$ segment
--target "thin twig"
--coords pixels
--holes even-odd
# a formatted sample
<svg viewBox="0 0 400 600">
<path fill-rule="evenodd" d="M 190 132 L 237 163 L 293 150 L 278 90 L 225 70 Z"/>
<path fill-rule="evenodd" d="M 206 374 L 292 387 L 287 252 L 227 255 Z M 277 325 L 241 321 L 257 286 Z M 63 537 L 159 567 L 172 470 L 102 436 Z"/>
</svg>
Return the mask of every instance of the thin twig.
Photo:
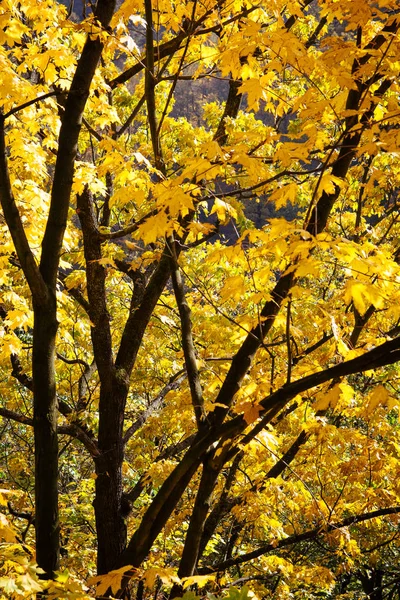
<svg viewBox="0 0 400 600">
<path fill-rule="evenodd" d="M 52 91 L 37 97 L 20 105 L 16 107 L 15 107 L 8 112 L 3 115 L 4 120 L 16 113 L 36 103 L 46 99 L 53 96 L 59 95 L 63 93 L 65 94 L 67 92 L 53 91 Z"/>
</svg>

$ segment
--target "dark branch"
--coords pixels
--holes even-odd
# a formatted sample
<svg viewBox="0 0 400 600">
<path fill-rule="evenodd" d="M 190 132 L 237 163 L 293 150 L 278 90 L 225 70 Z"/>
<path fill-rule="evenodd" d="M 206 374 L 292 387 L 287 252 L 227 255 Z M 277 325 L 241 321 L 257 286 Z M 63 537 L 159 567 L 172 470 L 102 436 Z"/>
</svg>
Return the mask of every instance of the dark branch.
<svg viewBox="0 0 400 600">
<path fill-rule="evenodd" d="M 8 118 L 12 115 L 30 106 L 48 98 L 54 96 L 58 96 L 64 93 L 59 90 L 55 91 L 52 91 L 37 97 L 18 106 L 12 109 L 7 113 L 2 116 L 4 120 Z"/>
<path fill-rule="evenodd" d="M 170 245 L 172 255 L 171 260 L 171 273 L 174 292 L 179 312 L 181 322 L 182 344 L 185 360 L 186 370 L 190 388 L 193 407 L 198 428 L 200 427 L 204 419 L 204 402 L 198 367 L 197 366 L 196 352 L 193 340 L 191 317 L 191 312 L 187 300 L 182 277 L 174 249 L 173 241 Z"/>
<path fill-rule="evenodd" d="M 6 222 L 10 232 L 19 261 L 33 296 L 37 303 L 45 305 L 48 299 L 48 291 L 28 242 L 19 211 L 14 198 L 10 181 L 7 162 L 7 152 L 5 140 L 5 129 L 4 116 L 0 116 L 0 200 Z"/>
<path fill-rule="evenodd" d="M 165 397 L 169 392 L 178 388 L 186 376 L 184 375 L 177 376 L 167 384 L 155 398 L 151 401 L 149 405 L 132 424 L 126 431 L 123 438 L 124 445 L 128 442 L 131 437 L 140 429 L 151 415 L 161 407 Z"/>
<path fill-rule="evenodd" d="M 61 425 L 57 427 L 57 433 L 61 435 L 67 435 L 81 441 L 93 458 L 99 455 L 99 451 L 95 442 L 77 425 L 72 423 L 68 425 Z M 28 426 L 33 427 L 33 418 L 22 415 L 14 411 L 1 407 L 0 408 L 0 416 L 6 419 L 23 424 Z"/>
<path fill-rule="evenodd" d="M 365 521 L 384 516 L 400 513 L 400 506 L 395 506 L 376 510 L 365 514 L 348 517 L 338 522 L 329 524 L 304 532 L 301 534 L 296 534 L 263 546 L 253 551 L 225 561 L 211 567 L 204 567 L 199 569 L 199 574 L 206 574 L 214 572 L 221 572 L 233 566 L 239 565 L 259 557 L 272 551 L 276 551 L 280 549 L 297 543 L 314 539 L 321 535 Z"/>
</svg>

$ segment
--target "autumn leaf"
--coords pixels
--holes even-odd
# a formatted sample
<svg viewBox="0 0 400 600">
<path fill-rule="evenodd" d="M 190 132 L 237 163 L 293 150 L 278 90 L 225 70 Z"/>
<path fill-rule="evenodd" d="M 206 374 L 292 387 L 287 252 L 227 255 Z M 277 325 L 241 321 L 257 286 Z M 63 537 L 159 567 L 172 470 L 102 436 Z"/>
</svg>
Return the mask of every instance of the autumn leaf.
<svg viewBox="0 0 400 600">
<path fill-rule="evenodd" d="M 298 192 L 298 186 L 294 183 L 290 183 L 290 184 L 280 187 L 273 191 L 270 196 L 270 200 L 274 202 L 277 209 L 281 208 L 289 202 L 294 203 Z"/>
<path fill-rule="evenodd" d="M 0 513 L 0 539 L 1 539 L 6 542 L 14 542 L 16 539 L 16 534 L 13 528 L 10 523 L 6 517 L 3 513 Z"/>
<path fill-rule="evenodd" d="M 385 405 L 388 401 L 389 397 L 389 393 L 387 389 L 382 385 L 377 385 L 373 390 L 368 397 L 368 401 L 365 407 L 365 412 L 366 416 L 372 415 L 375 409 L 380 405 Z"/>
<path fill-rule="evenodd" d="M 144 577 L 146 586 L 150 589 L 154 589 L 157 578 L 159 578 L 163 583 L 167 585 L 171 585 L 174 583 L 180 583 L 180 580 L 176 574 L 175 570 L 171 568 L 163 568 L 153 567 L 144 571 Z"/>
<path fill-rule="evenodd" d="M 124 577 L 131 577 L 134 570 L 133 566 L 128 565 L 116 570 L 111 571 L 107 574 L 93 577 L 89 578 L 88 583 L 89 585 L 96 586 L 96 595 L 105 595 L 107 591 L 110 587 L 112 593 L 116 594 L 121 587 L 121 583 Z M 128 576 L 128 571 L 131 571 Z"/>
<path fill-rule="evenodd" d="M 313 404 L 313 408 L 315 412 L 320 411 L 324 411 L 330 408 L 335 408 L 338 402 L 341 391 L 340 385 L 338 384 L 331 389 L 326 392 L 320 392 L 317 397 L 317 401 Z"/>
<path fill-rule="evenodd" d="M 196 575 L 182 578 L 183 585 L 183 589 L 185 589 L 192 585 L 196 585 L 200 588 L 204 587 L 208 583 L 212 581 L 215 581 L 217 575 L 213 574 L 208 574 L 210 575 Z"/>
<path fill-rule="evenodd" d="M 210 214 L 216 214 L 220 223 L 224 224 L 231 218 L 235 218 L 237 215 L 236 210 L 228 203 L 216 197 Z"/>
<path fill-rule="evenodd" d="M 262 410 L 262 406 L 251 402 L 248 402 L 244 404 L 243 409 L 243 417 L 245 421 L 248 425 L 252 423 L 258 419 L 259 415 Z"/>
</svg>

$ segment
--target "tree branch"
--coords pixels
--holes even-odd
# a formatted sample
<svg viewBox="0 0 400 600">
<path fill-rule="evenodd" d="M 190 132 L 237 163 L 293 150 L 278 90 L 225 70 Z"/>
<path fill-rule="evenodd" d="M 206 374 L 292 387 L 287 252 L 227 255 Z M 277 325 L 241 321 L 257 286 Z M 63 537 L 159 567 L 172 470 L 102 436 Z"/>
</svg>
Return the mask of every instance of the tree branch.
<svg viewBox="0 0 400 600">
<path fill-rule="evenodd" d="M 314 539 L 320 535 L 328 534 L 332 531 L 351 526 L 361 522 L 388 515 L 396 514 L 400 513 L 400 506 L 397 506 L 380 509 L 359 515 L 348 517 L 339 522 L 333 523 L 304 532 L 301 534 L 296 534 L 263 546 L 253 551 L 225 561 L 211 567 L 203 567 L 198 570 L 199 574 L 205 574 L 223 571 L 233 566 L 239 565 L 259 557 L 272 551 L 276 551 L 280 549 L 297 543 Z"/>
<path fill-rule="evenodd" d="M 142 223 L 143 224 L 149 217 L 157 215 L 159 211 L 158 209 L 154 209 L 133 223 L 129 225 L 122 229 L 110 232 L 104 233 L 106 232 L 99 232 L 98 235 L 102 241 L 118 239 L 126 236 L 136 231 Z"/>
<path fill-rule="evenodd" d="M 113 136 L 114 139 L 118 139 L 125 132 L 136 117 L 140 111 L 146 99 L 146 95 L 144 94 L 140 99 L 130 115 L 125 122 L 118 131 L 117 130 Z"/>
<path fill-rule="evenodd" d="M 44 281 L 54 289 L 56 284 L 59 261 L 68 216 L 68 212 L 73 179 L 77 145 L 81 127 L 83 113 L 89 93 L 90 86 L 92 81 L 103 49 L 104 43 L 99 36 L 88 36 L 79 59 L 67 98 L 59 136 L 59 142 L 52 189 L 49 214 L 42 243 L 42 250 L 40 268 Z M 94 16 L 102 28 L 108 27 L 115 9 L 115 0 L 100 0 L 97 4 Z"/>
<path fill-rule="evenodd" d="M 78 214 L 82 229 L 84 241 L 84 252 L 86 263 L 87 290 L 89 302 L 89 314 L 92 324 L 91 330 L 94 354 L 100 378 L 103 382 L 108 380 L 113 371 L 113 363 L 110 324 L 110 317 L 107 310 L 105 287 L 106 272 L 104 266 L 99 263 L 102 257 L 101 245 L 98 233 L 98 225 L 94 211 L 92 194 L 86 187 L 84 192 L 77 197 Z"/>
<path fill-rule="evenodd" d="M 3 115 L 3 119 L 5 120 L 14 114 L 30 106 L 48 98 L 54 96 L 58 96 L 65 93 L 58 90 L 56 91 L 52 91 L 39 96 L 16 107 L 12 109 L 8 112 Z"/>
<path fill-rule="evenodd" d="M 89 437 L 77 424 L 72 423 L 67 425 L 59 425 L 57 428 L 57 433 L 61 435 L 67 435 L 81 441 L 92 457 L 95 457 L 99 455 L 99 451 L 94 440 Z M 32 427 L 34 426 L 33 418 L 22 415 L 14 411 L 1 407 L 0 408 L 0 416 L 7 419 Z"/>
<path fill-rule="evenodd" d="M 123 370 L 128 374 L 130 374 L 136 359 L 147 325 L 160 296 L 170 276 L 170 261 L 169 252 L 166 246 L 159 262 L 146 287 L 140 306 L 135 310 L 131 311 L 124 328 L 116 360 L 116 367 Z"/>
<path fill-rule="evenodd" d="M 322 384 L 334 379 L 392 364 L 400 360 L 400 336 L 392 340 L 388 341 L 356 358 L 346 361 L 324 370 L 312 374 L 285 385 L 265 398 L 259 404 L 263 407 L 260 413 L 261 419 L 241 440 L 242 447 L 250 442 L 278 413 L 286 404 L 296 396 Z M 238 434 L 248 426 L 242 415 L 238 415 L 218 428 L 217 432 L 218 438 L 222 436 L 228 438 Z M 230 460 L 233 456 L 229 455 L 226 460 Z"/>
<path fill-rule="evenodd" d="M 6 222 L 9 229 L 20 264 L 26 278 L 33 297 L 38 304 L 46 305 L 48 298 L 48 291 L 28 242 L 18 209 L 13 194 L 8 171 L 6 146 L 5 139 L 5 127 L 4 116 L 0 115 L 0 200 Z"/>
<path fill-rule="evenodd" d="M 177 374 L 161 391 L 150 403 L 149 405 L 126 431 L 123 438 L 124 446 L 128 442 L 131 437 L 141 428 L 146 421 L 154 412 L 160 408 L 165 397 L 169 392 L 178 388 L 186 376 Z"/>
<path fill-rule="evenodd" d="M 156 115 L 155 90 L 156 80 L 155 74 L 154 55 L 153 28 L 153 21 L 152 0 L 144 0 L 146 23 L 146 59 L 145 82 L 145 94 L 147 106 L 148 119 L 156 169 L 165 174 L 165 169 L 157 124 Z"/>
<path fill-rule="evenodd" d="M 15 378 L 27 389 L 32 392 L 33 390 L 33 382 L 32 378 L 24 372 L 20 361 L 18 356 L 13 353 L 10 357 L 11 363 L 13 368 L 11 374 Z"/>
<path fill-rule="evenodd" d="M 171 259 L 171 273 L 174 292 L 179 312 L 181 322 L 182 344 L 184 355 L 187 374 L 190 388 L 193 407 L 198 428 L 200 428 L 204 420 L 205 415 L 204 408 L 204 402 L 198 367 L 197 366 L 196 352 L 192 334 L 191 311 L 187 302 L 183 281 L 174 249 L 174 244 L 172 241 L 170 248 L 172 254 Z"/>
<path fill-rule="evenodd" d="M 217 424 L 222 422 L 233 399 L 238 390 L 245 375 L 250 367 L 255 354 L 270 330 L 280 309 L 283 301 L 287 296 L 293 284 L 295 275 L 293 271 L 287 270 L 285 274 L 281 276 L 271 293 L 271 300 L 264 305 L 260 315 L 260 322 L 248 335 L 235 356 L 216 400 L 217 405 L 226 405 L 226 409 L 219 406 L 214 410 L 213 417 Z M 345 177 L 352 161 L 356 154 L 357 148 L 361 139 L 362 130 L 352 131 L 354 125 L 353 121 L 347 121 L 347 128 L 339 154 L 332 166 L 332 175 L 341 179 Z M 340 187 L 336 184 L 333 192 L 329 193 L 324 191 L 312 210 L 310 216 L 305 225 L 305 230 L 312 235 L 320 234 L 325 228 L 334 204 L 340 194 Z M 361 92 L 349 90 L 346 108 L 357 109 L 361 96 Z M 385 80 L 375 93 L 378 99 L 391 85 Z"/>
</svg>

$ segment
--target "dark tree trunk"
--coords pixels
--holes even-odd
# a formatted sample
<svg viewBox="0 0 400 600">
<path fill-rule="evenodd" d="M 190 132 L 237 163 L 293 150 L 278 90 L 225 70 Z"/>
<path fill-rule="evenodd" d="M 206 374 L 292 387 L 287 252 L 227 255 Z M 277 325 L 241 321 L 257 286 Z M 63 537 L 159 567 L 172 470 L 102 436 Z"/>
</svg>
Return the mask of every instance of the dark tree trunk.
<svg viewBox="0 0 400 600">
<path fill-rule="evenodd" d="M 97 569 L 99 574 L 104 574 L 115 568 L 126 545 L 126 526 L 121 511 L 122 483 L 122 465 L 124 453 L 123 436 L 124 413 L 129 384 L 129 379 L 125 370 L 115 366 L 112 353 L 112 345 L 109 315 L 106 302 L 106 270 L 100 262 L 102 256 L 101 243 L 98 233 L 98 225 L 93 205 L 93 197 L 87 188 L 78 198 L 78 211 L 84 239 L 84 252 L 87 265 L 87 287 L 90 317 L 93 324 L 91 334 L 95 358 L 100 380 L 98 448 L 100 455 L 95 459 L 96 471 L 96 494 L 94 504 L 98 545 L 97 560 Z"/>
<path fill-rule="evenodd" d="M 383 600 L 383 587 L 382 589 L 383 572 L 379 569 L 374 569 L 370 572 L 370 576 L 367 572 L 365 573 L 360 573 L 359 578 L 361 582 L 363 590 L 368 598 L 370 600 Z"/>
<path fill-rule="evenodd" d="M 47 307 L 34 307 L 33 357 L 32 361 L 33 375 L 35 462 L 35 517 L 37 562 L 45 572 L 45 578 L 52 578 L 59 565 L 59 529 L 58 506 L 58 451 L 57 428 L 57 406 L 54 365 L 55 349 L 55 341 L 58 324 L 56 317 L 56 306 L 55 297 L 51 297 Z"/>
<path fill-rule="evenodd" d="M 211 461 L 204 461 L 203 471 L 194 507 L 186 536 L 184 548 L 178 572 L 179 577 L 187 577 L 194 574 L 199 555 L 199 551 L 205 523 L 210 507 L 212 494 L 222 465 L 218 465 L 215 469 Z"/>
<path fill-rule="evenodd" d="M 118 390 L 118 384 L 106 391 L 102 385 L 100 396 L 101 418 L 99 422 L 99 435 L 98 442 L 100 455 L 96 460 L 96 495 L 94 503 L 98 547 L 97 554 L 97 568 L 98 574 L 103 574 L 117 567 L 118 561 L 126 545 L 126 524 L 121 512 L 122 482 L 123 444 L 123 419 L 126 396 L 126 391 Z"/>
</svg>

